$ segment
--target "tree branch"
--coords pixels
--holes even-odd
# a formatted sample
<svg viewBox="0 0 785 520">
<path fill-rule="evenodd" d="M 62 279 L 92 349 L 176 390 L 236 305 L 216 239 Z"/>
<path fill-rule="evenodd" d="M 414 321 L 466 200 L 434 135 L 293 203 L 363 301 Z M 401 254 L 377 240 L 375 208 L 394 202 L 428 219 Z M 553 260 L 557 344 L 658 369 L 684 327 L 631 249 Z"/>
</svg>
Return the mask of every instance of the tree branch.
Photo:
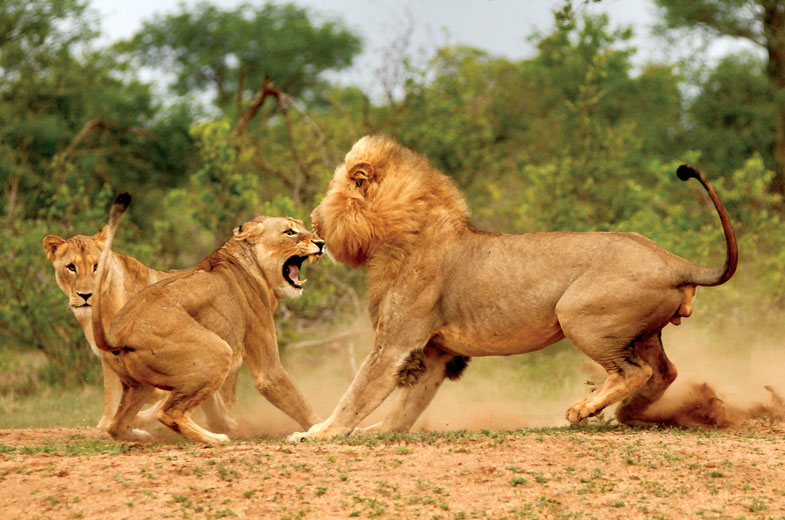
<svg viewBox="0 0 785 520">
<path fill-rule="evenodd" d="M 262 86 L 252 101 L 251 105 L 241 118 L 237 125 L 234 132 L 236 137 L 243 134 L 247 126 L 251 120 L 259 110 L 263 104 L 268 95 L 272 95 L 278 100 L 280 105 L 282 92 L 274 86 L 270 78 L 266 77 Z"/>
<path fill-rule="evenodd" d="M 116 127 L 110 122 L 102 119 L 94 118 L 83 125 L 82 129 L 80 130 L 65 149 L 61 153 L 65 156 L 71 155 L 79 144 L 81 143 L 88 134 L 97 129 L 102 128 L 107 129 Z"/>
</svg>

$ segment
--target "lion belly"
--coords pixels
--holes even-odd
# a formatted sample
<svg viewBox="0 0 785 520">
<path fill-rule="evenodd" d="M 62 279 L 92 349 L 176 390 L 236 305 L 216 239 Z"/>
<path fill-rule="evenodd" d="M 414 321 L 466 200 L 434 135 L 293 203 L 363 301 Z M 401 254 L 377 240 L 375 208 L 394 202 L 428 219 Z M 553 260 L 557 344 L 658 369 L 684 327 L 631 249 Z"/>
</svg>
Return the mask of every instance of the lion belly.
<svg viewBox="0 0 785 520">
<path fill-rule="evenodd" d="M 491 328 L 486 325 L 467 323 L 461 324 L 447 325 L 438 329 L 432 339 L 436 343 L 443 348 L 458 355 L 472 356 L 511 355 L 536 351 L 546 347 L 564 338 L 564 334 L 557 323 L 518 323 L 513 326 L 507 326 Z"/>
</svg>

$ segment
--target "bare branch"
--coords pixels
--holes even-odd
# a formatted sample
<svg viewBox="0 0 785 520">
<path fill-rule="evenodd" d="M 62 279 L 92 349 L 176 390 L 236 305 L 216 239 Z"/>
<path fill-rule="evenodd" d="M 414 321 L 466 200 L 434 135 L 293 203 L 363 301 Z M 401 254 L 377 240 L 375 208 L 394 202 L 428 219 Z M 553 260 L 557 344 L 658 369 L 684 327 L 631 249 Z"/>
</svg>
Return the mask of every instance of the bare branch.
<svg viewBox="0 0 785 520">
<path fill-rule="evenodd" d="M 278 98 L 285 122 L 287 131 L 287 137 L 289 142 L 292 158 L 298 166 L 298 173 L 295 178 L 294 187 L 293 200 L 296 205 L 301 205 L 302 176 L 309 177 L 310 173 L 307 167 L 300 157 L 296 147 L 293 133 L 293 129 L 288 111 L 288 96 L 282 95 Z"/>
<path fill-rule="evenodd" d="M 272 95 L 281 103 L 281 91 L 274 86 L 272 80 L 268 77 L 266 77 L 262 86 L 252 101 L 251 105 L 247 111 L 243 115 L 237 125 L 234 132 L 236 136 L 243 134 L 248 124 L 262 106 L 267 96 Z"/>
<path fill-rule="evenodd" d="M 69 144 L 61 153 L 65 156 L 71 155 L 84 138 L 91 132 L 97 129 L 102 128 L 106 129 L 111 128 L 115 128 L 115 125 L 105 120 L 95 118 L 84 124 L 82 128 L 72 140 Z"/>
</svg>

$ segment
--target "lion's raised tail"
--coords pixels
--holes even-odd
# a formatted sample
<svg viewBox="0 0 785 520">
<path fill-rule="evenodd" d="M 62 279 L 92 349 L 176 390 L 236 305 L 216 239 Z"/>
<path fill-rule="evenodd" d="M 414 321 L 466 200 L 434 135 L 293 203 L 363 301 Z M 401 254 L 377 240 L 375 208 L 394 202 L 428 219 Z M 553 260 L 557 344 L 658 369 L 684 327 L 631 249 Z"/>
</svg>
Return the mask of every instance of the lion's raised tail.
<svg viewBox="0 0 785 520">
<path fill-rule="evenodd" d="M 106 342 L 105 331 L 103 325 L 101 309 L 101 296 L 109 268 L 112 244 L 120 216 L 125 212 L 129 205 L 131 200 L 131 195 L 127 193 L 123 193 L 117 196 L 111 208 L 107 229 L 106 239 L 100 257 L 99 257 L 94 294 L 94 300 L 91 319 L 95 346 L 100 350 L 109 352 L 116 350 Z"/>
<path fill-rule="evenodd" d="M 701 268 L 690 273 L 685 283 L 703 286 L 717 286 L 726 282 L 732 277 L 736 270 L 738 262 L 738 248 L 735 234 L 728 213 L 711 184 L 700 171 L 688 165 L 684 164 L 679 166 L 676 173 L 679 179 L 686 181 L 690 178 L 696 178 L 705 188 L 717 211 L 723 228 L 726 244 L 726 258 L 723 267 L 718 269 Z"/>
</svg>

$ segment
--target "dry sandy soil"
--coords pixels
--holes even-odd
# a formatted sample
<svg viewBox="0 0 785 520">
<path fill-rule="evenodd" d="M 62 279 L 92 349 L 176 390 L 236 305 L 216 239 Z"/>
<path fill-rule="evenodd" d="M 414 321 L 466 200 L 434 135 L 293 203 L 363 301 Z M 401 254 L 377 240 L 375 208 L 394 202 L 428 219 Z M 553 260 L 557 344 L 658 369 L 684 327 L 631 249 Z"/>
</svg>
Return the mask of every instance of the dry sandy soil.
<svg viewBox="0 0 785 520">
<path fill-rule="evenodd" d="M 93 428 L 0 430 L 0 517 L 9 519 L 56 518 L 321 518 L 599 518 L 785 518 L 785 424 L 772 419 L 749 421 L 740 428 L 722 430 L 674 429 L 642 430 L 602 425 L 507 431 L 452 432 L 360 437 L 291 445 L 281 436 L 236 441 L 217 449 L 171 439 L 152 445 L 122 445 Z"/>
</svg>

